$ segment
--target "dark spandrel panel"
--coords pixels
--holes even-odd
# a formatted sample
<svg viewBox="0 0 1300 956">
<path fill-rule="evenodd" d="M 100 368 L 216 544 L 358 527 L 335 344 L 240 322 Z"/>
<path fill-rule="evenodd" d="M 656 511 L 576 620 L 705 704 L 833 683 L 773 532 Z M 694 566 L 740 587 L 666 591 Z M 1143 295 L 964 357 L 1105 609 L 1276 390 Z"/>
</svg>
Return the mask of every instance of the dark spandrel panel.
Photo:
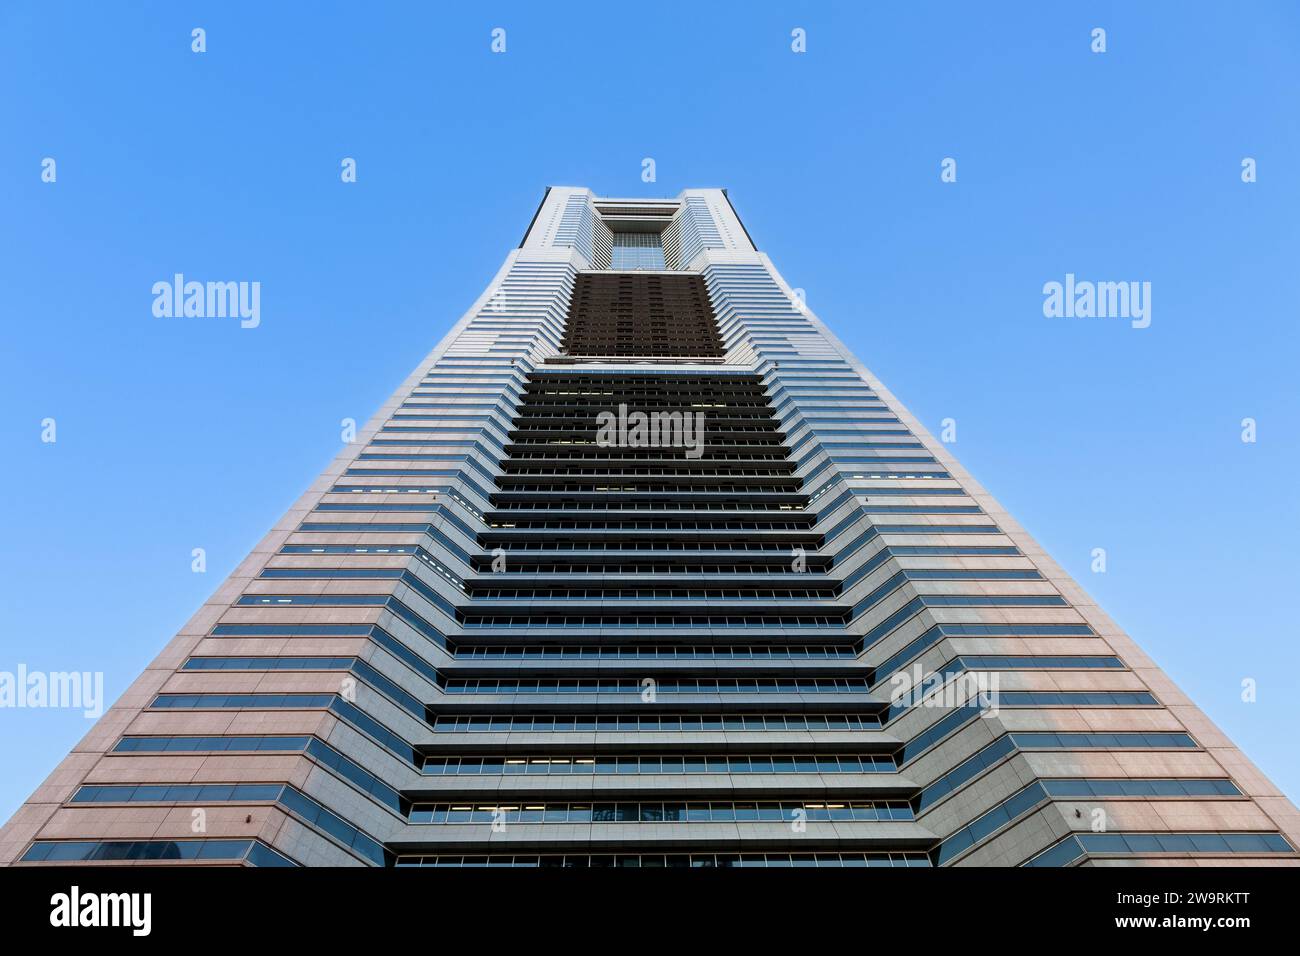
<svg viewBox="0 0 1300 956">
<path fill-rule="evenodd" d="M 562 348 L 567 355 L 581 357 L 720 358 L 724 351 L 705 283 L 701 276 L 623 272 L 579 274 L 571 297 Z"/>
</svg>

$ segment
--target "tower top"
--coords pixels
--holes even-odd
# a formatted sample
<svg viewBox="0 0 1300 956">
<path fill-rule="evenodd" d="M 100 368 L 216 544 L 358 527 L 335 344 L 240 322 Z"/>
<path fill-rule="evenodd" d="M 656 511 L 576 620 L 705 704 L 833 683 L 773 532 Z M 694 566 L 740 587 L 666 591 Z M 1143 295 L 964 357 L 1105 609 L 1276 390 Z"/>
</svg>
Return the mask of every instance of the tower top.
<svg viewBox="0 0 1300 956">
<path fill-rule="evenodd" d="M 638 197 L 601 197 L 588 188 L 573 186 L 549 186 L 530 223 L 520 248 L 532 251 L 565 246 L 580 251 L 595 267 L 603 267 L 606 250 L 622 241 L 614 237 L 632 234 L 659 236 L 666 251 L 677 249 L 680 261 L 671 268 L 688 269 L 697 254 L 706 248 L 740 252 L 757 252 L 757 248 L 732 205 L 725 188 L 686 188 L 674 198 Z"/>
</svg>

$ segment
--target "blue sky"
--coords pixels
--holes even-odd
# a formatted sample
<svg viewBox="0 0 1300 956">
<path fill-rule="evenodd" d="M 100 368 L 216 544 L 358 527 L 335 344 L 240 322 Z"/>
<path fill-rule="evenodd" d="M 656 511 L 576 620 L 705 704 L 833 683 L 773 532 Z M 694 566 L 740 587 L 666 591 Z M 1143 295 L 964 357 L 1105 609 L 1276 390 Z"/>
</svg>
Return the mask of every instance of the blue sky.
<svg viewBox="0 0 1300 956">
<path fill-rule="evenodd" d="M 547 184 L 586 185 L 605 195 L 670 196 L 689 186 L 725 186 L 754 239 L 824 320 L 931 430 L 957 419 L 956 455 L 1242 748 L 1296 800 L 1299 661 L 1293 615 L 1297 511 L 1296 264 L 1300 259 L 1300 8 L 1288 3 L 1008 4 L 991 13 L 971 4 L 610 4 L 554 5 L 313 4 L 309 10 L 257 3 L 5 4 L 0 12 L 0 289 L 0 440 L 8 466 L 0 470 L 0 669 L 103 670 L 110 701 L 135 677 L 337 452 L 341 418 L 367 419 L 472 302 L 521 236 Z M 6 818 L 90 726 L 76 711 L 0 710 L 0 819 Z M 150 287 L 174 275 L 262 282 L 261 327 L 242 331 L 235 320 L 154 318 Z M 1152 282 L 1152 323 L 1043 317 L 1042 285 L 1065 277 Z M 357 159 L 358 183 L 340 183 L 341 158 Z M 957 159 L 958 182 L 940 183 L 942 158 Z M 507 53 L 489 52 L 492 28 L 506 28 Z M 208 573 L 191 573 L 192 548 L 207 549 Z M 1107 53 L 1090 52 L 1090 30 L 1107 29 Z M 1242 157 L 1257 159 L 1258 182 L 1241 182 Z M 1258 442 L 1240 441 L 1242 418 L 1258 420 Z M 194 26 L 207 29 L 207 53 L 190 52 Z M 1094 547 L 1108 551 L 1107 573 L 1089 571 Z M 793 28 L 807 30 L 807 54 L 790 52 Z M 57 419 L 57 444 L 39 441 L 45 417 Z M 57 182 L 41 183 L 42 158 L 57 160 Z M 656 159 L 658 182 L 641 182 L 642 158 Z M 1242 679 L 1257 680 L 1257 702 L 1241 701 Z"/>
</svg>

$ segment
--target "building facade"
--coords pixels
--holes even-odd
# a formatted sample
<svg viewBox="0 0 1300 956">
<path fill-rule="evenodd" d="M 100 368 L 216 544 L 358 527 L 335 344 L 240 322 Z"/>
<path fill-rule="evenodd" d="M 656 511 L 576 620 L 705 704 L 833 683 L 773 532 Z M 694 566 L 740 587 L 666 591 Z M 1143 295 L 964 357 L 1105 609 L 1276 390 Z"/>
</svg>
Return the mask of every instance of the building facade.
<svg viewBox="0 0 1300 956">
<path fill-rule="evenodd" d="M 747 234 L 724 190 L 686 190 L 676 200 L 601 199 L 585 189 L 553 187 L 487 290 L 387 403 L 0 832 L 0 861 L 26 866 L 137 861 L 240 865 L 997 866 L 1296 864 L 1297 809 L 1227 740 L 805 306 Z"/>
</svg>

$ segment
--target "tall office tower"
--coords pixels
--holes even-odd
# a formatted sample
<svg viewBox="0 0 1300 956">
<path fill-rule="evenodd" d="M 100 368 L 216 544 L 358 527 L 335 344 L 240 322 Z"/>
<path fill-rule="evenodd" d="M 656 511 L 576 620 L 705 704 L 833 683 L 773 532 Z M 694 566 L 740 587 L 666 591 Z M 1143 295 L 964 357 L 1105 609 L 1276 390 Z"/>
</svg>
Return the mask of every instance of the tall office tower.
<svg viewBox="0 0 1300 956">
<path fill-rule="evenodd" d="M 600 199 L 584 188 L 550 188 L 524 237 L 470 311 L 0 833 L 0 860 L 23 863 L 159 860 L 262 865 L 895 866 L 1297 863 L 1298 813 L 816 318 L 752 242 L 723 190 L 688 190 L 675 200 Z"/>
</svg>

